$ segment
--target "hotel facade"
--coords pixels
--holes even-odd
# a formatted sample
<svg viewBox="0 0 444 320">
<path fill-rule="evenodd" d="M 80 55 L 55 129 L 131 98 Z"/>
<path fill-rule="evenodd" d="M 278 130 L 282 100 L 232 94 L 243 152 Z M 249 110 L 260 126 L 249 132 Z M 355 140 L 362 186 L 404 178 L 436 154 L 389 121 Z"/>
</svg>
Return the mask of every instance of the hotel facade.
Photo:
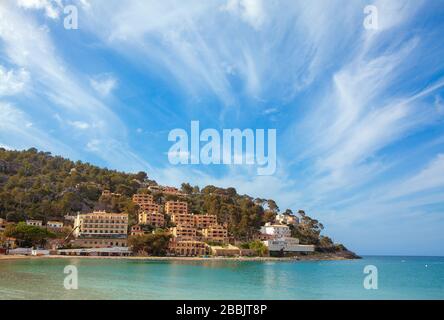
<svg viewBox="0 0 444 320">
<path fill-rule="evenodd" d="M 94 211 L 96 212 L 85 214 L 78 214 L 74 222 L 74 230 L 73 234 L 76 238 L 73 242 L 74 245 L 89 247 L 104 247 L 121 246 L 119 247 L 127 246 L 128 222 L 128 215 L 123 213 L 107 213 L 103 211 Z"/>
</svg>

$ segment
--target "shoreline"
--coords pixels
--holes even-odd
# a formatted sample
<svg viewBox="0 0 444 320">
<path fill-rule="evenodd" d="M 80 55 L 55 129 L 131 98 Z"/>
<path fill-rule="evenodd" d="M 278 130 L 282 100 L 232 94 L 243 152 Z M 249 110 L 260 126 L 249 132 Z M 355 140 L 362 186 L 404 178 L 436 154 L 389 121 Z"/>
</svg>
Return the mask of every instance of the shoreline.
<svg viewBox="0 0 444 320">
<path fill-rule="evenodd" d="M 355 260 L 358 258 L 350 258 L 334 255 L 318 254 L 320 255 L 291 257 L 218 257 L 220 256 L 212 257 L 187 257 L 165 256 L 78 256 L 56 255 L 35 256 L 23 255 L 0 255 L 0 261 L 34 259 L 59 259 L 57 258 L 66 259 L 72 258 L 91 259 L 108 259 L 115 260 L 164 261 L 234 261 L 245 262 L 254 261 L 258 262 L 260 261 L 264 262 L 281 261 L 285 262 L 298 261 L 332 261 L 351 260 Z"/>
</svg>

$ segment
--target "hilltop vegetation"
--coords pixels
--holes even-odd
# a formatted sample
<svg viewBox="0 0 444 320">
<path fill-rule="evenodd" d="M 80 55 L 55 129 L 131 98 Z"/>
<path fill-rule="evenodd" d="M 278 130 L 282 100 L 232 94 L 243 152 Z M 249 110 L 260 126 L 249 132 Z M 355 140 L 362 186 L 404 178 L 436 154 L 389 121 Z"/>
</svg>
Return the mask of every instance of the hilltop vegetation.
<svg viewBox="0 0 444 320">
<path fill-rule="evenodd" d="M 109 212 L 125 212 L 129 214 L 130 225 L 136 224 L 138 206 L 131 201 L 132 195 L 138 192 L 148 192 L 146 186 L 157 185 L 156 181 L 150 180 L 145 172 L 131 174 L 97 167 L 88 163 L 70 161 L 59 156 L 54 156 L 47 152 L 39 152 L 34 148 L 24 151 L 11 151 L 0 148 L 0 217 L 17 222 L 27 219 L 40 219 L 45 221 L 60 218 L 68 214 L 74 215 L 78 212 L 89 212 L 93 210 L 105 210 Z M 246 241 L 252 240 L 258 233 L 261 225 L 274 220 L 280 209 L 274 200 L 254 198 L 247 195 L 239 195 L 235 188 L 219 188 L 211 185 L 201 188 L 183 182 L 181 190 L 186 196 L 168 195 L 158 192 L 153 193 L 155 201 L 161 204 L 166 201 L 180 199 L 188 202 L 191 212 L 198 214 L 206 213 L 217 215 L 219 223 L 226 223 L 230 234 L 239 240 Z M 292 235 L 300 239 L 301 244 L 316 244 L 320 251 L 328 252 L 345 251 L 345 247 L 333 244 L 331 239 L 321 235 L 323 227 L 320 222 L 309 217 L 302 209 L 298 213 L 301 223 L 292 228 Z M 102 190 L 108 190 L 120 196 L 106 197 L 102 196 Z M 287 209 L 284 214 L 292 214 L 291 210 Z"/>
</svg>

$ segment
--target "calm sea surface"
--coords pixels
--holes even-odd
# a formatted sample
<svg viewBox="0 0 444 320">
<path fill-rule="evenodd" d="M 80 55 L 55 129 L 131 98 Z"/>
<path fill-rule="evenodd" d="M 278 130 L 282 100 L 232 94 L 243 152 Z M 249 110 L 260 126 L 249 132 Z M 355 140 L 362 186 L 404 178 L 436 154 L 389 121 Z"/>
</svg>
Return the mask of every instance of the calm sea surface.
<svg viewBox="0 0 444 320">
<path fill-rule="evenodd" d="M 0 261 L 0 299 L 444 299 L 444 257 L 366 257 L 361 260 L 343 261 L 295 262 L 183 261 L 155 261 L 65 258 L 66 259 L 45 259 Z M 65 290 L 63 283 L 66 275 L 62 272 L 67 264 L 77 266 L 79 290 Z M 375 265 L 378 270 L 378 290 L 366 290 L 363 285 L 365 275 L 363 271 L 366 265 Z"/>
</svg>

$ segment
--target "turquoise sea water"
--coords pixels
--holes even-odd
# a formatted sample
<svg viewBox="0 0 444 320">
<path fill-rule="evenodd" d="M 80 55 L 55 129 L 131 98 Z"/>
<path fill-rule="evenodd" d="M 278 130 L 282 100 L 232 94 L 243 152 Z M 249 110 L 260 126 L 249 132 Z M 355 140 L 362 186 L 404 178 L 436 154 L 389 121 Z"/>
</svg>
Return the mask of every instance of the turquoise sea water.
<svg viewBox="0 0 444 320">
<path fill-rule="evenodd" d="M 0 299 L 444 299 L 444 257 L 365 257 L 361 260 L 345 261 L 248 262 L 230 261 L 154 261 L 68 258 L 60 259 L 44 259 L 0 261 Z M 66 275 L 62 272 L 67 264 L 77 266 L 79 290 L 65 290 L 63 283 Z M 375 265 L 378 270 L 378 290 L 366 290 L 363 285 L 365 275 L 363 271 L 366 265 Z"/>
</svg>

